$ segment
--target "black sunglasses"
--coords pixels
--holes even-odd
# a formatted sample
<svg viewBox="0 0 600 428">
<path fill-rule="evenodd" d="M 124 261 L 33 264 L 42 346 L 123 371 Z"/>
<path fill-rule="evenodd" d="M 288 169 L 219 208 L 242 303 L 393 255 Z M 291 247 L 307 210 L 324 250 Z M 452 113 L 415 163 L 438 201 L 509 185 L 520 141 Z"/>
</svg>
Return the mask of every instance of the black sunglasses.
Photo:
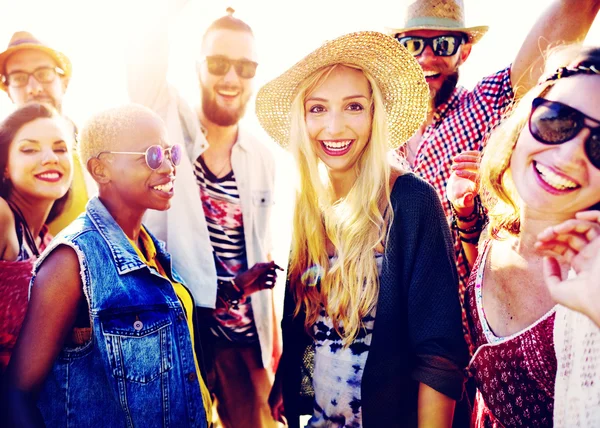
<svg viewBox="0 0 600 428">
<path fill-rule="evenodd" d="M 584 129 L 590 130 L 590 134 L 586 139 L 584 145 L 585 152 L 592 165 L 600 170 L 600 120 L 589 117 L 578 110 L 562 103 L 541 98 L 534 98 L 532 105 L 532 110 L 529 119 L 529 129 L 532 136 L 538 141 L 545 144 L 556 145 L 564 143 L 573 139 Z M 597 126 L 591 127 L 585 123 L 586 120 L 593 122 Z"/>
<path fill-rule="evenodd" d="M 460 45 L 464 43 L 465 39 L 465 36 L 447 35 L 443 35 L 432 37 L 427 37 L 407 36 L 401 37 L 397 35 L 394 37 L 414 56 L 420 56 L 424 50 L 429 45 L 434 55 L 444 57 L 451 56 L 456 54 Z"/>
<path fill-rule="evenodd" d="M 257 63 L 249 60 L 240 59 L 236 60 L 221 56 L 207 56 L 205 59 L 209 73 L 218 76 L 223 76 L 227 74 L 232 66 L 233 66 L 237 74 L 240 78 L 249 79 L 254 77 L 256 73 Z"/>
</svg>

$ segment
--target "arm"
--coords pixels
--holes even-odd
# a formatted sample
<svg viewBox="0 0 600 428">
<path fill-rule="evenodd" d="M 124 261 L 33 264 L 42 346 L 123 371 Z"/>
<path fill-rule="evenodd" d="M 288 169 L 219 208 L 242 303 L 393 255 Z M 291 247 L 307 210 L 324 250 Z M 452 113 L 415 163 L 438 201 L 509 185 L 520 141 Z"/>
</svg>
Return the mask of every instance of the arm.
<svg viewBox="0 0 600 428">
<path fill-rule="evenodd" d="M 565 44 L 583 41 L 600 8 L 600 0 L 562 0 L 554 2 L 540 17 L 528 34 L 512 64 L 511 73 L 511 81 L 517 98 L 523 95 L 536 84 L 543 71 L 544 65 L 544 55 L 547 48 L 559 44 Z"/>
<path fill-rule="evenodd" d="M 437 428 L 452 427 L 452 422 L 454 413 L 455 401 L 425 384 L 421 383 L 419 386 L 418 399 L 418 424 L 419 428 Z"/>
<path fill-rule="evenodd" d="M 18 243 L 18 239 L 15 232 L 15 221 L 14 216 L 7 202 L 2 198 L 0 198 L 0 223 L 2 227 L 0 230 L 0 260 L 15 260 L 19 252 Z"/>
<path fill-rule="evenodd" d="M 127 88 L 130 100 L 148 107 L 159 113 L 166 108 L 169 100 L 167 79 L 169 50 L 169 36 L 168 32 L 169 22 L 180 12 L 187 0 L 160 0 L 152 2 L 139 2 L 134 19 L 133 27 L 140 31 L 128 32 L 131 38 L 126 42 Z"/>
<path fill-rule="evenodd" d="M 77 256 L 71 248 L 63 246 L 56 249 L 42 264 L 33 283 L 29 305 L 25 320 L 7 370 L 7 393 L 6 397 L 9 419 L 15 427 L 35 427 L 44 425 L 41 414 L 36 406 L 37 396 L 45 380 L 62 348 L 65 341 L 74 324 L 80 302 L 84 298 Z"/>
<path fill-rule="evenodd" d="M 415 203 L 405 202 L 413 208 L 404 208 L 412 215 L 399 217 L 403 222 L 410 220 L 411 224 L 405 224 L 405 256 L 410 274 L 408 278 L 408 325 L 410 344 L 414 362 L 411 375 L 414 380 L 420 383 L 419 404 L 419 421 L 431 421 L 441 417 L 446 424 L 451 424 L 454 402 L 462 396 L 464 380 L 463 369 L 468 361 L 468 352 L 464 338 L 458 292 L 458 281 L 452 240 L 445 216 L 438 196 L 428 183 L 419 183 L 419 188 L 415 190 Z M 433 414 L 441 407 L 451 411 Z"/>
</svg>

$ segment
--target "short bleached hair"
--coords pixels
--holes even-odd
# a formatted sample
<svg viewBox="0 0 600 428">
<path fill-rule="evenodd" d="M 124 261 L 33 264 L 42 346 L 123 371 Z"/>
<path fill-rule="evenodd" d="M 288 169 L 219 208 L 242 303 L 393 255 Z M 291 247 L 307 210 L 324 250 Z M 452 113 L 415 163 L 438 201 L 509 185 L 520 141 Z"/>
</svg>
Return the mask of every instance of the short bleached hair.
<svg viewBox="0 0 600 428">
<path fill-rule="evenodd" d="M 160 119 L 158 115 L 150 109 L 144 106 L 134 103 L 107 109 L 94 114 L 90 117 L 81 130 L 79 134 L 78 153 L 80 159 L 85 169 L 89 159 L 95 157 L 100 153 L 105 151 L 120 150 L 120 145 L 119 137 L 125 132 L 129 130 L 137 124 L 139 118 L 150 116 Z"/>
</svg>

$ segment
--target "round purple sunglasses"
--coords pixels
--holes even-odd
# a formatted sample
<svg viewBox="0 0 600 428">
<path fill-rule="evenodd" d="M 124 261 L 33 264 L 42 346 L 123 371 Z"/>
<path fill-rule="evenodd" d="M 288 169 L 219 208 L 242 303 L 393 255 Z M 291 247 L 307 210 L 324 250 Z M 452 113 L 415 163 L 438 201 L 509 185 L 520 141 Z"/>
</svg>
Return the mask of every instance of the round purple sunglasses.
<svg viewBox="0 0 600 428">
<path fill-rule="evenodd" d="M 97 158 L 104 153 L 112 154 L 144 155 L 147 166 L 153 170 L 159 169 L 167 156 L 174 166 L 179 165 L 182 157 L 182 145 L 176 144 L 167 148 L 166 149 L 159 145 L 153 145 L 147 148 L 145 152 L 108 151 L 105 151 L 98 153 Z"/>
</svg>

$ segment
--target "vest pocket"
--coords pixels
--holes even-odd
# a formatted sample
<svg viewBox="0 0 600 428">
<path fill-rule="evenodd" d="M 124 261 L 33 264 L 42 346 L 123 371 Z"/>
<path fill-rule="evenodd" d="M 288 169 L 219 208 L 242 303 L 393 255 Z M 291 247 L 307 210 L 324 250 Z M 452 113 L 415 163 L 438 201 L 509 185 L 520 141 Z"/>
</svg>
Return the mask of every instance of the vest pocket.
<svg viewBox="0 0 600 428">
<path fill-rule="evenodd" d="M 173 350 L 170 315 L 168 309 L 144 309 L 127 312 L 100 314 L 100 320 L 106 343 L 108 356 L 114 377 L 140 383 L 149 383 L 156 379 L 163 373 L 171 369 L 173 364 Z"/>
</svg>

